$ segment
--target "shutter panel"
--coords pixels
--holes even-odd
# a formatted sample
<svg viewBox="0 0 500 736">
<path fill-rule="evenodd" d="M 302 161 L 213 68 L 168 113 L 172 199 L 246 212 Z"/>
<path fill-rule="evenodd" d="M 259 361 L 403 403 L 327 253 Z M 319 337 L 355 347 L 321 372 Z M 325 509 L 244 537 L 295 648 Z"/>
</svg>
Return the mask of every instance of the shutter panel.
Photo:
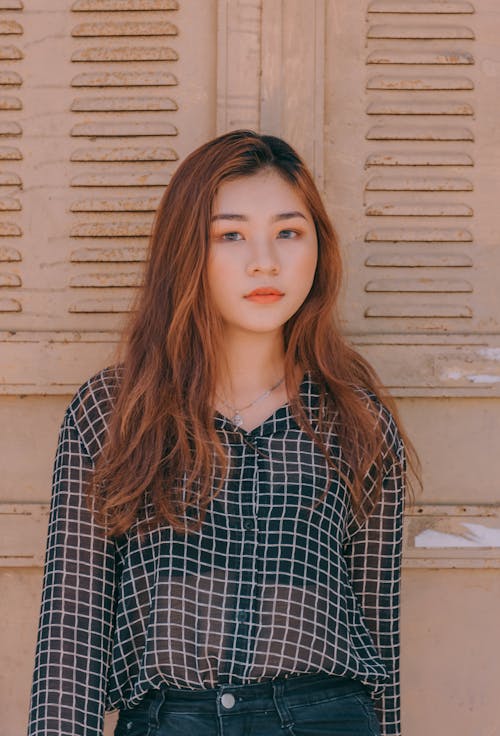
<svg viewBox="0 0 500 736">
<path fill-rule="evenodd" d="M 474 31 L 466 23 L 474 8 L 468 3 L 371 2 L 368 7 L 366 108 L 367 171 L 365 195 L 364 315 L 366 322 L 374 321 L 385 329 L 415 329 L 420 325 L 431 326 L 430 319 L 444 329 L 452 327 L 452 320 L 460 320 L 462 330 L 473 316 L 474 292 L 473 261 L 470 253 L 473 236 L 470 220 L 474 216 L 470 198 L 462 193 L 472 191 L 471 179 L 461 174 L 462 166 L 473 165 L 473 79 L 456 72 L 474 63 L 473 50 Z"/>
<path fill-rule="evenodd" d="M 69 283 L 72 292 L 68 310 L 75 315 L 88 315 L 87 319 L 102 320 L 98 315 L 128 311 L 134 288 L 140 285 L 141 273 L 136 264 L 143 261 L 154 211 L 171 172 L 171 163 L 179 159 L 173 143 L 178 132 L 175 122 L 177 77 L 174 71 L 179 55 L 173 46 L 179 30 L 174 21 L 178 3 L 173 0 L 151 0 L 147 2 L 108 0 L 77 0 L 72 9 L 78 21 L 72 28 L 73 49 L 72 62 L 75 72 L 70 83 L 75 94 L 71 106 L 74 121 L 70 132 L 76 146 L 71 152 L 73 200 L 71 206 L 73 221 L 70 232 L 74 246 L 71 252 L 72 272 Z"/>
<path fill-rule="evenodd" d="M 469 321 L 473 316 L 473 278 L 470 271 L 474 262 L 469 254 L 473 238 L 470 223 L 474 212 L 464 192 L 472 191 L 472 182 L 461 174 L 461 156 L 465 166 L 473 165 L 472 148 L 474 139 L 472 95 L 475 83 L 468 76 L 457 76 L 456 68 L 473 64 L 472 44 L 475 32 L 463 21 L 474 10 L 469 3 L 450 3 L 373 2 L 368 6 L 366 107 L 368 148 L 366 160 L 365 213 L 367 222 L 364 240 L 366 244 L 364 318 L 384 325 L 388 318 L 396 322 L 391 328 L 408 329 L 403 323 L 413 319 L 429 328 L 434 320 L 443 330 L 451 327 L 452 320 Z M 444 39 L 454 48 L 441 48 Z"/>
<path fill-rule="evenodd" d="M 496 234 L 500 228 L 500 212 L 497 201 L 499 163 L 496 144 L 498 121 L 498 66 L 490 56 L 497 40 L 497 5 L 491 0 L 484 3 L 399 0 L 362 0 L 346 5 L 329 2 L 327 20 L 329 32 L 326 57 L 325 172 L 327 202 L 344 249 L 348 278 L 343 305 L 344 327 L 397 395 L 436 395 L 489 396 L 500 391 L 500 293 L 496 284 L 500 263 Z M 342 33 L 345 28 L 357 28 L 358 32 Z M 367 19 L 363 34 L 359 18 Z"/>
<path fill-rule="evenodd" d="M 50 2 L 45 11 L 11 0 L 0 0 L 0 117 L 0 369 L 3 380 L 0 393 L 58 393 L 71 390 L 109 360 L 109 347 L 114 345 L 140 282 L 155 208 L 180 159 L 215 133 L 216 41 L 216 2 L 182 3 L 175 0 L 75 0 L 71 3 Z"/>
<path fill-rule="evenodd" d="M 21 298 L 23 249 L 19 242 L 22 238 L 22 200 L 21 196 L 22 182 L 20 174 L 23 156 L 22 151 L 22 126 L 20 122 L 20 112 L 23 108 L 22 95 L 23 78 L 21 71 L 23 55 L 20 41 L 24 32 L 22 14 L 23 6 L 21 0 L 0 0 L 0 60 L 2 64 L 0 71 L 0 313 L 7 314 L 21 312 L 23 307 Z"/>
</svg>

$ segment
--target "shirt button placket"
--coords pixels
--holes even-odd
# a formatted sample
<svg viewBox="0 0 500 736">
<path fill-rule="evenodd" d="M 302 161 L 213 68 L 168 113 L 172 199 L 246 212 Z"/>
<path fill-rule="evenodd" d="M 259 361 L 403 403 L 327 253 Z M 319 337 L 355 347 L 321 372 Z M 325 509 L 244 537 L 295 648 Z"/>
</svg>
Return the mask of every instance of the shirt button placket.
<svg viewBox="0 0 500 736">
<path fill-rule="evenodd" d="M 233 670 L 237 677 L 243 680 L 246 674 L 252 650 L 251 637 L 252 618 L 255 607 L 255 561 L 256 521 L 254 515 L 254 500 L 258 482 L 258 465 L 257 438 L 252 438 L 251 443 L 246 441 L 247 451 L 246 466 L 249 473 L 245 472 L 241 498 L 242 527 L 241 568 L 239 598 L 239 609 L 236 613 L 236 635 L 235 642 L 238 659 L 234 664 Z"/>
</svg>

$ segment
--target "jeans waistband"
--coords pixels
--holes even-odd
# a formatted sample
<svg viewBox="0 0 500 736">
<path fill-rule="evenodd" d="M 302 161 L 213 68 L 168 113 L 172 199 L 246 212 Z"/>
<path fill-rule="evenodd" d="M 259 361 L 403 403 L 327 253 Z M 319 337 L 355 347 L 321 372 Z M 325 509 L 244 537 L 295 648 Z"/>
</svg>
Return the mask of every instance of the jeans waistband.
<svg viewBox="0 0 500 736">
<path fill-rule="evenodd" d="M 150 690 L 144 699 L 143 703 L 159 697 L 160 695 L 163 702 L 168 702 L 172 705 L 190 705 L 197 708 L 215 703 L 223 693 L 232 693 L 240 703 L 244 701 L 250 703 L 254 700 L 267 697 L 272 698 L 278 684 L 283 695 L 292 695 L 307 691 L 313 688 L 321 690 L 335 690 L 338 695 L 365 690 L 365 686 L 358 681 L 349 678 L 321 673 L 305 673 L 292 675 L 262 682 L 241 685 L 223 684 L 212 688 L 195 690 L 179 688 L 168 685 L 162 685 L 159 690 Z"/>
</svg>

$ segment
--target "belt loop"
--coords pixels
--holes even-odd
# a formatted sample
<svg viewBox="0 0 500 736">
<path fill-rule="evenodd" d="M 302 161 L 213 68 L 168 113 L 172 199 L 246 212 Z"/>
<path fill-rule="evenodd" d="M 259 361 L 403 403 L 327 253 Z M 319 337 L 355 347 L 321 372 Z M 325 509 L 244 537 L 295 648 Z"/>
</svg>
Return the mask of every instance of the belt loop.
<svg viewBox="0 0 500 736">
<path fill-rule="evenodd" d="M 159 714 L 166 697 L 166 688 L 162 687 L 155 695 L 155 696 L 149 710 L 149 716 L 147 736 L 154 736 L 159 727 Z"/>
<path fill-rule="evenodd" d="M 291 728 L 293 725 L 293 721 L 292 716 L 287 704 L 285 690 L 286 679 L 282 678 L 277 679 L 272 681 L 273 693 L 273 701 L 281 723 L 282 728 L 287 729 Z"/>
</svg>

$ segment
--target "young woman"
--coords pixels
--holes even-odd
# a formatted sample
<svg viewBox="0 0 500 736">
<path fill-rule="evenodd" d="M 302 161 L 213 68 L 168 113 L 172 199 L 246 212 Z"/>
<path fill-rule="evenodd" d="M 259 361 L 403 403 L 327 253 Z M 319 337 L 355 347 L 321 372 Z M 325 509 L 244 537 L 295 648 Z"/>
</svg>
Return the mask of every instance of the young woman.
<svg viewBox="0 0 500 736">
<path fill-rule="evenodd" d="M 397 411 L 369 364 L 341 337 L 335 310 L 341 279 L 339 246 L 312 177 L 298 155 L 282 139 L 236 130 L 199 147 L 179 167 L 159 204 L 144 283 L 116 363 L 88 380 L 71 401 L 62 424 L 56 458 L 42 605 L 29 725 L 29 736 L 101 736 L 105 710 L 120 709 L 115 736 L 314 736 L 396 736 L 399 732 L 399 595 L 402 526 L 406 465 L 418 462 L 397 418 Z"/>
</svg>

